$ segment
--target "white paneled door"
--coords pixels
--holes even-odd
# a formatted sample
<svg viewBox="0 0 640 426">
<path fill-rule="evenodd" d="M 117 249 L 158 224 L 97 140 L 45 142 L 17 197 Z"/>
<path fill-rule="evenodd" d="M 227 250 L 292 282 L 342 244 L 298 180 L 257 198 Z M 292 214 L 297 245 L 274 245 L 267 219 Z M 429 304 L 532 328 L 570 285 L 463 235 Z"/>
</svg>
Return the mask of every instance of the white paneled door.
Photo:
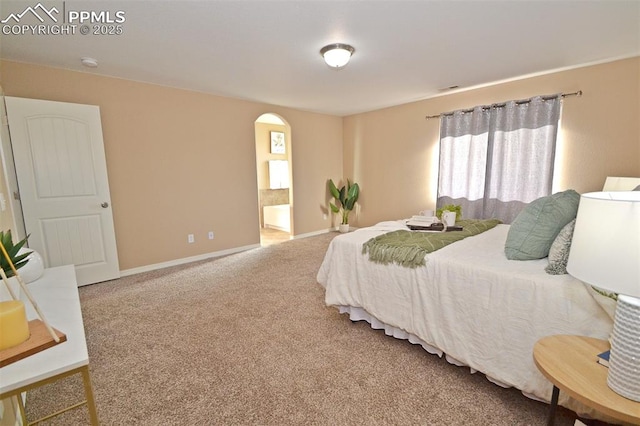
<svg viewBox="0 0 640 426">
<path fill-rule="evenodd" d="M 119 278 L 119 268 L 104 149 L 99 107 L 95 106 L 29 99 L 6 97 L 7 111 L 17 178 L 29 247 L 41 253 L 47 267 L 75 264 L 78 286 Z"/>
</svg>

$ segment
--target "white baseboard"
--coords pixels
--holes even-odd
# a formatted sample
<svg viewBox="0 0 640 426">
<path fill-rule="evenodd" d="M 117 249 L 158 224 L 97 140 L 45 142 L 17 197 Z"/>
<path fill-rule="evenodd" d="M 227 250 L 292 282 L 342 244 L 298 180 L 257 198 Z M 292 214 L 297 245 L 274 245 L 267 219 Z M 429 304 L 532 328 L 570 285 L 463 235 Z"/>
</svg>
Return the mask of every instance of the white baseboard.
<svg viewBox="0 0 640 426">
<path fill-rule="evenodd" d="M 165 268 L 173 266 L 176 266 L 212 258 L 224 256 L 261 247 L 260 244 L 254 244 L 252 245 L 244 246 L 210 253 L 158 263 L 124 270 L 120 270 L 120 276 L 123 277 Z M 319 235 L 331 232 L 338 229 L 329 229 L 311 232 L 294 236 L 292 239 L 300 239 Z"/>
<path fill-rule="evenodd" d="M 213 258 L 232 254 L 260 247 L 260 244 L 251 245 L 245 246 L 198 255 L 149 265 L 119 271 L 121 276 L 122 277 L 165 268 Z"/>
<path fill-rule="evenodd" d="M 331 232 L 335 230 L 337 230 L 337 228 L 333 229 L 329 229 L 311 232 L 309 233 L 301 234 L 293 236 L 292 239 L 298 239 L 310 237 L 319 235 Z"/>
<path fill-rule="evenodd" d="M 335 226 L 337 227 L 330 228 L 327 232 L 339 232 L 339 226 Z M 359 229 L 359 228 L 352 225 L 349 225 L 349 232 L 351 232 L 355 230 Z"/>
</svg>

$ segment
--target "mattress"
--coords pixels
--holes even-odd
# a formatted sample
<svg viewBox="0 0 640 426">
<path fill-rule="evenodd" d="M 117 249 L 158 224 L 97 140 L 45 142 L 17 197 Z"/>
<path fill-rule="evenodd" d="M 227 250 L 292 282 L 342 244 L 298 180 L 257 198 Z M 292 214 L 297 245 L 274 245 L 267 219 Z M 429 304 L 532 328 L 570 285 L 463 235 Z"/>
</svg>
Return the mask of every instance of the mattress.
<svg viewBox="0 0 640 426">
<path fill-rule="evenodd" d="M 569 275 L 549 275 L 544 270 L 548 260 L 515 261 L 506 259 L 504 247 L 509 225 L 500 225 L 483 233 L 457 242 L 427 255 L 426 265 L 416 268 L 407 268 L 395 264 L 385 265 L 372 262 L 362 251 L 362 245 L 372 237 L 398 229 L 407 229 L 402 221 L 390 221 L 335 237 L 330 244 L 317 276 L 318 282 L 326 289 L 325 303 L 349 314 L 355 320 L 364 319 L 377 328 L 384 328 L 388 334 L 420 344 L 429 352 L 447 356 L 450 361 L 483 373 L 492 381 L 502 386 L 515 387 L 531 398 L 547 401 L 551 398 L 552 385 L 536 368 L 532 356 L 534 343 L 542 337 L 555 334 L 572 334 L 608 339 L 613 325 L 611 318 L 598 303 L 584 284 Z M 581 414 L 593 415 L 592 411 L 561 394 L 560 403 Z"/>
</svg>

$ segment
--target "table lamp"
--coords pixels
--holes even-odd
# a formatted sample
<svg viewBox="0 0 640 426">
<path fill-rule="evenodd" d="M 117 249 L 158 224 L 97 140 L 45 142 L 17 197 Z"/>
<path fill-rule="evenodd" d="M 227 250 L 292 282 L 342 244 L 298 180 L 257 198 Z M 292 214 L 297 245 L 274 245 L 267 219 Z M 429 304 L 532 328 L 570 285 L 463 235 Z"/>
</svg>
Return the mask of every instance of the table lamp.
<svg viewBox="0 0 640 426">
<path fill-rule="evenodd" d="M 618 298 L 613 328 L 607 385 L 615 392 L 631 400 L 640 401 L 640 191 L 587 192 L 581 196 L 576 221 L 567 267 L 569 274 L 590 285 L 618 294 Z"/>
</svg>

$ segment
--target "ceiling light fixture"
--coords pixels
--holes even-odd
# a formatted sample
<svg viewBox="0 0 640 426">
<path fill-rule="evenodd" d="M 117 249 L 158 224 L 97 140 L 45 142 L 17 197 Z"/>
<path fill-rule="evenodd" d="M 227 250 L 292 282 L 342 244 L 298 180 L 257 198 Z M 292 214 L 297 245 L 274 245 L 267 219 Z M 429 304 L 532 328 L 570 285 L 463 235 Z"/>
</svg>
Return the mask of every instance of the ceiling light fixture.
<svg viewBox="0 0 640 426">
<path fill-rule="evenodd" d="M 340 43 L 335 43 L 323 47 L 320 51 L 320 53 L 323 57 L 327 65 L 335 69 L 339 69 L 347 65 L 351 57 L 355 51 L 353 47 L 349 45 Z"/>
<path fill-rule="evenodd" d="M 98 63 L 96 59 L 88 57 L 82 57 L 81 60 L 82 65 L 89 68 L 96 68 L 98 65 Z"/>
</svg>

